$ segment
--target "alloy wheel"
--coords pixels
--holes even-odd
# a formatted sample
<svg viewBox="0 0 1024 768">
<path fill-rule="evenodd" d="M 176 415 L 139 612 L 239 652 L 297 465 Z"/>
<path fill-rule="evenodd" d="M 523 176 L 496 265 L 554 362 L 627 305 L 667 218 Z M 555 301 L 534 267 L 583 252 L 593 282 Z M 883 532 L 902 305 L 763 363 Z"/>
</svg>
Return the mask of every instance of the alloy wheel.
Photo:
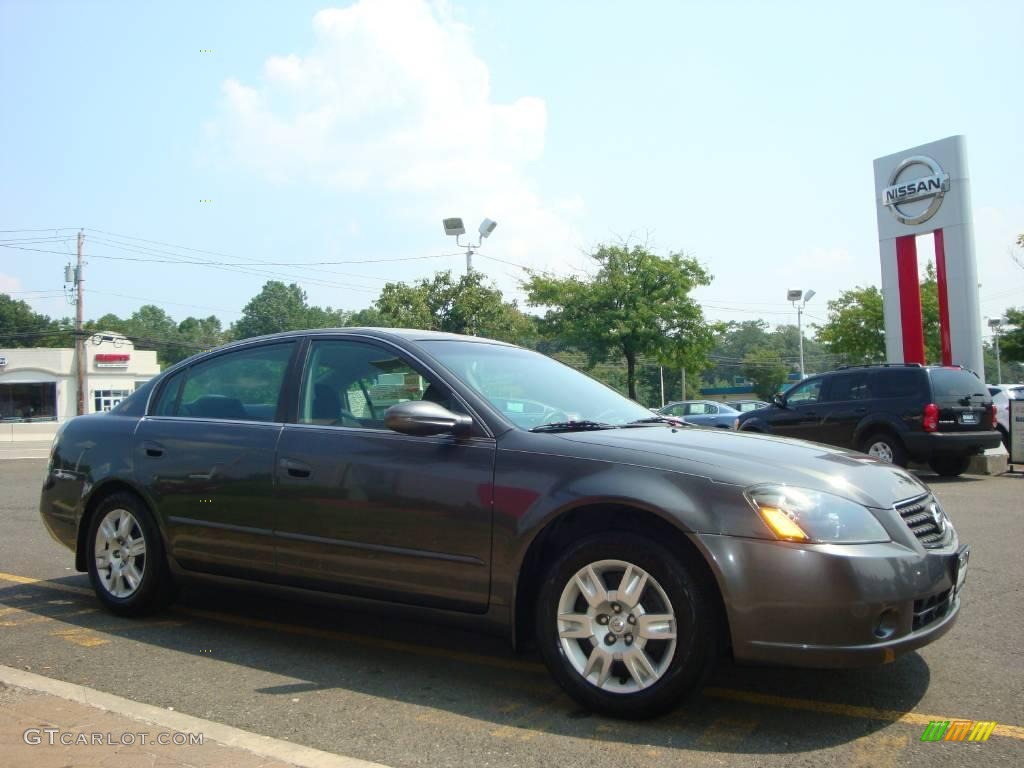
<svg viewBox="0 0 1024 768">
<path fill-rule="evenodd" d="M 867 451 L 868 454 L 878 459 L 889 463 L 893 463 L 893 452 L 891 446 L 885 442 L 879 441 L 872 444 Z"/>
<path fill-rule="evenodd" d="M 671 666 L 677 643 L 675 612 L 664 589 L 649 573 L 634 564 L 617 560 L 600 560 L 581 569 L 568 581 L 561 594 L 558 607 L 557 628 L 562 650 L 576 672 L 589 683 L 604 691 L 622 694 L 634 693 L 654 685 Z"/>
<path fill-rule="evenodd" d="M 106 513 L 97 528 L 94 551 L 97 575 L 104 590 L 114 597 L 123 599 L 132 596 L 141 585 L 145 568 L 146 548 L 145 537 L 137 519 L 127 509 L 115 508 Z"/>
</svg>

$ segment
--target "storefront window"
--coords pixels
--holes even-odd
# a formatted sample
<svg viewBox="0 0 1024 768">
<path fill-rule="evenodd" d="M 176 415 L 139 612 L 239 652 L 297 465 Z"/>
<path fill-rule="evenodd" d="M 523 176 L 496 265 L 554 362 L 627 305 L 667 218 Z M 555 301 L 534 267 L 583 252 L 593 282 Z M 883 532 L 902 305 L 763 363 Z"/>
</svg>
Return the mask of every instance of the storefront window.
<svg viewBox="0 0 1024 768">
<path fill-rule="evenodd" d="M 110 410 L 131 394 L 131 390 L 93 390 L 94 402 L 94 412 L 106 412 Z"/>
<path fill-rule="evenodd" d="M 0 384 L 0 421 L 56 421 L 56 384 L 52 382 L 46 383 L 22 383 Z"/>
</svg>

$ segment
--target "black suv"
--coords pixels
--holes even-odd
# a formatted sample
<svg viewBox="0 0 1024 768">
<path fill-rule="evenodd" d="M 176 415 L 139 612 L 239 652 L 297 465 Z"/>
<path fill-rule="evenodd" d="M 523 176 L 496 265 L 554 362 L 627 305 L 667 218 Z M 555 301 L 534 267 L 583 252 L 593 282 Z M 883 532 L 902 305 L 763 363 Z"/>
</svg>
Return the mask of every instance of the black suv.
<svg viewBox="0 0 1024 768">
<path fill-rule="evenodd" d="M 974 373 L 959 367 L 922 366 L 917 364 L 888 364 L 847 367 L 807 378 L 774 398 L 771 407 L 745 413 L 738 420 L 738 429 L 804 439 L 858 450 L 904 467 L 910 461 L 926 463 L 941 476 L 956 476 L 966 471 L 971 456 L 997 446 L 1001 440 L 996 429 L 996 410 L 987 388 Z"/>
</svg>

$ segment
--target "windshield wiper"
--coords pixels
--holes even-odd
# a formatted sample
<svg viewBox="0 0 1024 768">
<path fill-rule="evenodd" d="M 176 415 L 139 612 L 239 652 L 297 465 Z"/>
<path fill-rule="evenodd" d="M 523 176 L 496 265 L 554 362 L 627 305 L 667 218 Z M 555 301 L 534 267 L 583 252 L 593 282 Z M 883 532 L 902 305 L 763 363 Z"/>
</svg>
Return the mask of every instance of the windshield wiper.
<svg viewBox="0 0 1024 768">
<path fill-rule="evenodd" d="M 615 425 L 587 420 L 577 420 L 579 421 L 556 422 L 543 424 L 533 427 L 528 431 L 532 432 L 584 431 L 595 430 L 612 429 L 616 428 Z"/>
<path fill-rule="evenodd" d="M 680 425 L 693 426 L 679 417 L 656 416 L 652 416 L 631 421 L 626 425 L 636 425 L 660 423 L 668 423 L 676 425 Z"/>
</svg>

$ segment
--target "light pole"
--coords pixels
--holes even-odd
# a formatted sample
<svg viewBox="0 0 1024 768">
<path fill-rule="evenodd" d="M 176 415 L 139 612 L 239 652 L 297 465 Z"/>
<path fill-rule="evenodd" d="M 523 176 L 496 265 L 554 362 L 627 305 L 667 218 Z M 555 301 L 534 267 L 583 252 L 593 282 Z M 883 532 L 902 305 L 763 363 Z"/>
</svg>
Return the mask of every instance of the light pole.
<svg viewBox="0 0 1024 768">
<path fill-rule="evenodd" d="M 462 218 L 454 217 L 443 219 L 443 224 L 446 235 L 456 237 L 457 245 L 467 248 L 466 253 L 467 276 L 472 270 L 472 257 L 474 250 L 479 248 L 483 240 L 489 236 L 497 226 L 497 222 L 487 218 L 482 221 L 478 229 L 480 240 L 477 244 L 468 243 L 464 244 L 460 242 L 459 238 L 466 233 Z"/>
<path fill-rule="evenodd" d="M 997 366 L 997 384 L 1001 386 L 1001 370 L 1000 353 L 999 338 L 1002 320 L 999 318 L 989 318 L 988 325 L 993 332 Z"/>
<path fill-rule="evenodd" d="M 801 380 L 805 377 L 804 352 L 802 330 L 802 313 L 808 302 L 812 299 L 815 294 L 814 290 L 791 289 L 787 291 L 787 298 L 797 310 L 798 318 L 799 351 L 800 359 L 800 372 Z"/>
</svg>

